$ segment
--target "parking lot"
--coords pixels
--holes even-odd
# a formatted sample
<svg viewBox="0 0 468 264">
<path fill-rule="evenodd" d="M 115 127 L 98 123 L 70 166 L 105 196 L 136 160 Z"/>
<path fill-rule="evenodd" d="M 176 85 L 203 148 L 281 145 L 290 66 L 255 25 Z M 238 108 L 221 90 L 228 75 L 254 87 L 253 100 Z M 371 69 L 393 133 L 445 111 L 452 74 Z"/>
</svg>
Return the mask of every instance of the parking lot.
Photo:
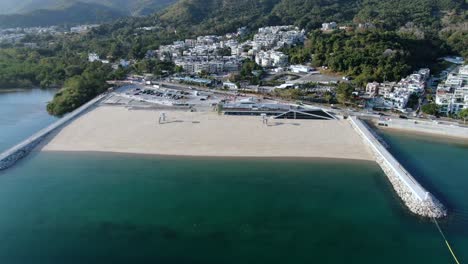
<svg viewBox="0 0 468 264">
<path fill-rule="evenodd" d="M 226 99 L 224 96 L 210 92 L 191 89 L 174 89 L 156 86 L 147 86 L 138 84 L 134 84 L 118 88 L 108 100 L 103 103 L 116 105 L 139 106 L 149 106 L 182 107 L 190 108 L 200 110 L 207 110 L 212 109 L 222 100 Z"/>
</svg>

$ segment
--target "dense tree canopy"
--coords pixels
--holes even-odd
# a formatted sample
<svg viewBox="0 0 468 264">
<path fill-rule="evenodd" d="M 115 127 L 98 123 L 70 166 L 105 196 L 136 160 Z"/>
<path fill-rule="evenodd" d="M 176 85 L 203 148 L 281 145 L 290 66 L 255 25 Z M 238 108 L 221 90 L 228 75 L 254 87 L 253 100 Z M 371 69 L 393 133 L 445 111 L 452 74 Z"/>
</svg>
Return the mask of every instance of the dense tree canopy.
<svg viewBox="0 0 468 264">
<path fill-rule="evenodd" d="M 295 47 L 285 51 L 290 55 L 292 63 L 302 63 L 311 61 L 314 66 L 326 66 L 334 71 L 355 77 L 355 83 L 362 85 L 370 81 L 381 81 L 386 80 L 393 81 L 398 80 L 409 73 L 412 68 L 421 67 L 426 67 L 432 63 L 443 54 L 442 48 L 437 49 L 433 43 L 406 38 L 392 31 L 386 31 L 376 30 L 344 32 L 346 31 L 338 31 L 330 33 L 323 33 L 320 31 L 313 31 L 309 36 L 308 40 L 303 47 Z"/>
<path fill-rule="evenodd" d="M 431 104 L 427 104 L 423 106 L 422 106 L 421 110 L 425 113 L 431 115 L 437 115 L 439 111 L 439 107 L 438 105 L 434 103 L 429 103 Z"/>
<path fill-rule="evenodd" d="M 88 66 L 81 75 L 76 75 L 66 80 L 62 88 L 56 93 L 52 102 L 47 105 L 47 109 L 49 113 L 60 116 L 73 110 L 84 104 L 99 94 L 105 91 L 108 87 L 105 82 L 111 72 L 111 68 L 104 66 L 99 62 L 95 62 L 88 65 Z"/>
</svg>

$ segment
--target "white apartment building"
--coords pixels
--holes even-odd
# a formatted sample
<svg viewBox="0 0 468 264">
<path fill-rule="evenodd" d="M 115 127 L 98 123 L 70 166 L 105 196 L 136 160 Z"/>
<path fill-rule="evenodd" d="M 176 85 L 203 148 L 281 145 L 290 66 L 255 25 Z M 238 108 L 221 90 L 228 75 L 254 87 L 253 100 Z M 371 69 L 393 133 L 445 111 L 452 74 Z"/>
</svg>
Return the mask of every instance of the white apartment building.
<svg viewBox="0 0 468 264">
<path fill-rule="evenodd" d="M 450 114 L 448 113 L 456 114 L 463 109 L 468 107 L 468 65 L 466 65 L 461 67 L 456 71 L 449 74 L 445 82 L 440 84 L 437 88 L 436 95 L 436 104 L 440 106 L 440 112 L 443 114 Z"/>
<path fill-rule="evenodd" d="M 375 82 L 368 83 L 366 86 L 366 94 L 371 95 L 369 96 L 374 96 L 378 93 L 379 89 L 379 85 L 380 85 L 379 83 L 374 81 Z"/>
<path fill-rule="evenodd" d="M 406 109 L 407 104 L 411 95 L 414 94 L 421 96 L 425 93 L 426 82 L 430 75 L 430 69 L 424 68 L 402 79 L 398 83 L 392 82 L 386 82 L 380 83 L 376 82 L 368 83 L 366 86 L 366 93 L 372 97 L 379 96 L 383 98 L 383 103 L 385 107 L 390 108 L 395 108 L 401 110 Z"/>
<path fill-rule="evenodd" d="M 261 51 L 257 53 L 255 58 L 255 62 L 263 67 L 282 67 L 287 65 L 288 63 L 288 56 L 281 52 L 277 51 L 273 51 L 269 50 L 271 51 Z"/>
<path fill-rule="evenodd" d="M 296 73 L 308 73 L 312 71 L 313 69 L 314 68 L 304 65 L 291 65 L 290 67 L 290 71 Z"/>
<path fill-rule="evenodd" d="M 236 58 L 230 57 L 219 57 L 197 56 L 191 57 L 183 57 L 175 60 L 174 63 L 178 66 L 182 67 L 186 73 L 197 73 L 206 72 L 211 74 L 226 73 L 236 72 L 240 70 L 241 65 L 242 61 Z"/>
<path fill-rule="evenodd" d="M 100 59 L 99 55 L 98 55 L 95 53 L 89 53 L 88 56 L 88 60 L 89 62 L 100 61 Z"/>
<path fill-rule="evenodd" d="M 327 23 L 323 23 L 322 26 L 321 30 L 324 31 L 328 31 L 335 30 L 337 27 L 337 23 L 335 22 L 331 22 Z"/>
</svg>

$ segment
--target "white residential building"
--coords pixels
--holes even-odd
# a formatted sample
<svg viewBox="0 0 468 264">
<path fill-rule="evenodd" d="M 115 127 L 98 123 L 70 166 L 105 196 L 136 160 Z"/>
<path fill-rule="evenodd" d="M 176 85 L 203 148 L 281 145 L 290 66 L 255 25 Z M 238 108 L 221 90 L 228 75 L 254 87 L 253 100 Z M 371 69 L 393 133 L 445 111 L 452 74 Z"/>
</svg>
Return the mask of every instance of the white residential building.
<svg viewBox="0 0 468 264">
<path fill-rule="evenodd" d="M 398 83 L 392 82 L 386 82 L 380 83 L 376 82 L 368 83 L 366 86 L 366 93 L 372 97 L 376 97 L 378 96 L 382 98 L 382 102 L 384 107 L 390 108 L 397 109 L 403 112 L 406 108 L 411 95 L 415 94 L 420 97 L 425 93 L 426 82 L 430 75 L 430 69 L 424 68 L 402 79 Z"/>
<path fill-rule="evenodd" d="M 287 65 L 288 61 L 288 56 L 283 53 L 282 52 L 269 50 L 270 51 L 262 51 L 258 53 L 257 54 L 255 58 L 255 62 L 263 67 L 282 67 Z"/>
<path fill-rule="evenodd" d="M 219 74 L 217 73 L 228 73 L 235 72 L 239 71 L 241 66 L 242 60 L 238 58 L 234 57 L 220 57 L 198 56 L 189 56 L 185 57 L 181 57 L 173 62 L 178 66 L 180 66 L 188 73 L 199 73 L 203 72 Z"/>
<path fill-rule="evenodd" d="M 223 82 L 223 87 L 228 89 L 231 90 L 237 90 L 239 89 L 238 85 L 232 82 Z"/>
<path fill-rule="evenodd" d="M 314 70 L 312 67 L 304 65 L 291 65 L 290 67 L 290 71 L 296 73 L 308 73 Z"/>
<path fill-rule="evenodd" d="M 335 22 L 331 22 L 327 23 L 323 23 L 322 26 L 321 30 L 324 31 L 328 31 L 335 30 L 337 27 L 337 23 Z"/>
<path fill-rule="evenodd" d="M 98 55 L 95 53 L 89 53 L 88 56 L 88 60 L 89 62 L 100 61 L 100 59 L 99 55 Z"/>
<path fill-rule="evenodd" d="M 235 72 L 239 70 L 243 60 L 249 58 L 254 58 L 257 63 L 265 67 L 283 67 L 288 65 L 288 56 L 276 50 L 286 46 L 290 46 L 305 42 L 305 31 L 293 26 L 274 26 L 260 28 L 252 39 L 241 43 L 233 37 L 243 33 L 231 34 L 227 34 L 223 36 L 207 35 L 209 36 L 200 36 L 195 39 L 187 39 L 183 41 L 176 41 L 169 45 L 164 45 L 155 51 L 148 51 L 146 55 L 148 58 L 156 56 L 161 60 L 174 61 L 176 65 L 181 66 L 187 73 L 198 73 L 204 71 L 211 73 L 224 73 Z M 220 57 L 230 50 L 230 56 Z M 243 28 L 238 31 L 245 31 L 247 28 Z"/>
<path fill-rule="evenodd" d="M 441 83 L 437 88 L 436 95 L 436 104 L 440 106 L 440 112 L 444 114 L 456 114 L 463 109 L 468 107 L 468 65 L 466 65 L 461 67 L 457 70 L 449 74 L 445 83 Z"/>
<path fill-rule="evenodd" d="M 368 83 L 366 86 L 366 94 L 371 95 L 369 96 L 374 96 L 378 93 L 379 89 L 379 85 L 381 85 L 377 82 L 371 82 L 373 83 Z"/>
</svg>

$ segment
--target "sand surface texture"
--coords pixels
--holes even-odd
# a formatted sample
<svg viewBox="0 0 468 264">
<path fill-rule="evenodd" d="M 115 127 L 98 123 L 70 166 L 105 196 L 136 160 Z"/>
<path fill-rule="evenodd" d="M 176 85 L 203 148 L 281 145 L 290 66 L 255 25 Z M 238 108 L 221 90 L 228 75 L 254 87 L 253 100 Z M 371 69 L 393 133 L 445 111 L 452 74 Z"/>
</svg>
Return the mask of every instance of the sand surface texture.
<svg viewBox="0 0 468 264">
<path fill-rule="evenodd" d="M 162 124 L 157 124 L 161 112 L 152 110 L 129 110 L 123 107 L 109 106 L 100 106 L 78 118 L 55 134 L 43 147 L 42 151 L 95 151 L 129 153 L 194 156 L 247 157 L 313 157 L 369 160 L 373 160 L 369 150 L 346 120 L 278 120 L 270 119 L 267 125 L 263 124 L 260 116 L 229 116 L 219 115 L 214 112 L 199 112 L 165 111 L 168 120 Z"/>
</svg>

